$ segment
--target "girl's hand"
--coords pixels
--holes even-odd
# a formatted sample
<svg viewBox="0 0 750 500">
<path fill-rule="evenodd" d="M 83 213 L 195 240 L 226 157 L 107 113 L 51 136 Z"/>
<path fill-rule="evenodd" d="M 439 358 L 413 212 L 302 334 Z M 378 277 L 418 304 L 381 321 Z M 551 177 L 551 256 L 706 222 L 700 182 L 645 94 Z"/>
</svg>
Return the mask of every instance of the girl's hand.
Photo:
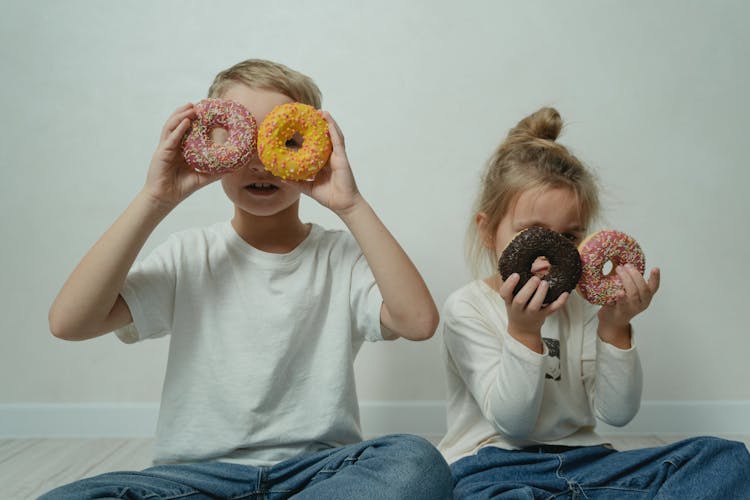
<svg viewBox="0 0 750 500">
<path fill-rule="evenodd" d="M 514 297 L 513 292 L 520 280 L 520 276 L 515 272 L 499 287 L 499 293 L 505 303 L 508 316 L 508 331 L 515 338 L 538 352 L 542 352 L 541 339 L 541 329 L 546 318 L 563 307 L 570 293 L 564 292 L 555 301 L 545 306 L 543 302 L 549 287 L 548 282 L 535 276 L 528 281 Z"/>
<path fill-rule="evenodd" d="M 358 203 L 363 201 L 355 182 L 346 153 L 344 137 L 339 127 L 328 112 L 321 111 L 321 114 L 328 124 L 328 129 L 332 144 L 332 151 L 328 164 L 320 170 L 313 181 L 284 181 L 297 185 L 301 191 L 333 211 L 340 215 L 350 210 Z"/>
<path fill-rule="evenodd" d="M 629 324 L 633 317 L 647 309 L 660 284 L 660 271 L 658 267 L 651 270 L 648 283 L 636 268 L 630 264 L 626 264 L 615 269 L 623 285 L 623 289 L 620 293 L 614 304 L 602 306 L 598 313 L 600 327 L 618 329 L 629 328 Z"/>
<path fill-rule="evenodd" d="M 183 157 L 180 144 L 183 137 L 191 125 L 191 120 L 196 117 L 193 104 L 189 103 L 180 107 L 169 117 L 162 130 L 159 143 L 152 157 L 144 190 L 154 201 L 167 206 L 175 206 L 196 190 L 220 178 L 222 174 L 206 174 L 198 173 L 187 165 Z"/>
</svg>

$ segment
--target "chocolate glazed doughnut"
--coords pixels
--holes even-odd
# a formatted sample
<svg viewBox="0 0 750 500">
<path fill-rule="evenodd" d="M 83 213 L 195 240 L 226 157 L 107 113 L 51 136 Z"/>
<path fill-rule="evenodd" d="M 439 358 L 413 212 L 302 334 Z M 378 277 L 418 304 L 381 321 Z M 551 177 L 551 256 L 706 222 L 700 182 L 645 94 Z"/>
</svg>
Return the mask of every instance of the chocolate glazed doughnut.
<svg viewBox="0 0 750 500">
<path fill-rule="evenodd" d="M 580 256 L 576 247 L 572 242 L 557 232 L 539 227 L 532 227 L 518 233 L 503 251 L 499 260 L 498 268 L 503 280 L 508 279 L 512 273 L 517 272 L 521 278 L 513 293 L 517 294 L 533 275 L 531 271 L 534 261 L 540 257 L 545 257 L 550 263 L 549 273 L 541 278 L 549 282 L 549 288 L 543 303 L 548 304 L 554 301 L 564 292 L 569 292 L 575 288 L 581 276 L 582 268 Z"/>
</svg>

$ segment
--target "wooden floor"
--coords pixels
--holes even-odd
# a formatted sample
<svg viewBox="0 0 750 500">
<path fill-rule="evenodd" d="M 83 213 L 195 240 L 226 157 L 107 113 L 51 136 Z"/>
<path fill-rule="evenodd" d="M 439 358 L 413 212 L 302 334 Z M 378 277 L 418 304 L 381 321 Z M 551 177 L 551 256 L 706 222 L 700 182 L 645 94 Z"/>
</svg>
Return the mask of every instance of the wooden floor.
<svg viewBox="0 0 750 500">
<path fill-rule="evenodd" d="M 116 470 L 133 470 L 142 469 L 150 465 L 152 439 L 54 439 L 0 439 L 0 482 L 3 500 L 17 500 L 34 499 L 43 493 L 55 487 L 78 479 Z M 650 436 L 610 436 L 609 439 L 616 448 L 622 450 L 663 445 L 682 439 L 688 436 Z M 750 449 L 750 436 L 721 436 L 744 442 Z"/>
</svg>

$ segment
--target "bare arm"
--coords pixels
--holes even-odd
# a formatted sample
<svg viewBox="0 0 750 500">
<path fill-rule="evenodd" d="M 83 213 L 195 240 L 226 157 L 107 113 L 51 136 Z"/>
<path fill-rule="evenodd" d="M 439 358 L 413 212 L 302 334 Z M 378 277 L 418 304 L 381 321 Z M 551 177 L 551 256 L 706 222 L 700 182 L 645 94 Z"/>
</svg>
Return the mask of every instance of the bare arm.
<svg viewBox="0 0 750 500">
<path fill-rule="evenodd" d="M 184 164 L 179 146 L 180 140 L 190 125 L 190 120 L 194 115 L 193 106 L 188 104 L 175 111 L 164 126 L 159 144 L 153 156 L 145 186 L 123 213 L 86 254 L 65 283 L 53 303 L 49 312 L 50 331 L 57 337 L 68 340 L 83 340 L 96 337 L 133 322 L 132 316 L 120 293 L 128 272 L 148 237 L 165 216 L 181 201 L 199 188 L 219 178 L 195 173 Z"/>
<path fill-rule="evenodd" d="M 343 135 L 332 117 L 327 113 L 322 114 L 328 122 L 333 149 L 329 163 L 316 177 L 315 181 L 299 183 L 301 190 L 332 210 L 343 220 L 357 241 L 372 271 L 383 299 L 381 311 L 381 323 L 393 334 L 412 340 L 423 340 L 431 338 L 437 327 L 439 319 L 437 308 L 427 287 L 417 269 L 404 251 L 357 189 L 346 154 Z"/>
<path fill-rule="evenodd" d="M 405 252 L 367 203 L 360 197 L 359 201 L 345 213 L 339 214 L 357 241 L 370 266 L 383 298 L 383 305 L 381 311 L 381 321 L 389 331 L 411 340 L 423 340 L 431 338 L 437 328 L 439 317 L 437 308 L 427 287 L 418 271 Z"/>
<path fill-rule="evenodd" d="M 129 309 L 119 294 L 128 272 L 144 243 L 153 230 L 168 212 L 157 206 L 144 193 L 140 193 L 125 211 L 87 253 L 71 274 L 54 301 L 49 313 L 50 328 L 54 336 L 68 340 L 83 340 L 96 337 L 130 323 L 132 319 Z"/>
</svg>

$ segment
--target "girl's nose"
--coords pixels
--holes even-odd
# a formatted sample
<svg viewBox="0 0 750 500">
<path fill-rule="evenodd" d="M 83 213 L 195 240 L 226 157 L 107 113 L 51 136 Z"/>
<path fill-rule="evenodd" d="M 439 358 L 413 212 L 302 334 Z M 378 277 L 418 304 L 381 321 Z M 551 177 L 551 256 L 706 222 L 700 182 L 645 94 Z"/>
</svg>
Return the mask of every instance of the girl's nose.
<svg viewBox="0 0 750 500">
<path fill-rule="evenodd" d="M 549 261 L 546 257 L 542 256 L 543 257 L 539 257 L 533 262 L 531 270 L 532 274 L 540 278 L 542 278 L 548 274 L 551 268 L 551 265 Z"/>
</svg>

